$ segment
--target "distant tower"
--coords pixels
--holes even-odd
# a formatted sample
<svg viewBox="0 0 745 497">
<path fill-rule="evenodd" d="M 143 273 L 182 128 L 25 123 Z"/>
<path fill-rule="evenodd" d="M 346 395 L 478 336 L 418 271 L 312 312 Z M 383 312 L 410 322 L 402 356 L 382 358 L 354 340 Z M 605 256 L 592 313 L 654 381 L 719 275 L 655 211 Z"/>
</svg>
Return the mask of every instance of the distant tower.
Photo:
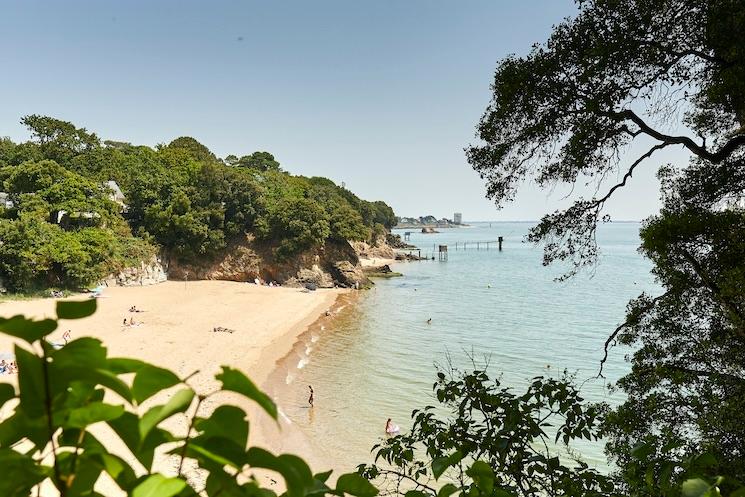
<svg viewBox="0 0 745 497">
<path fill-rule="evenodd" d="M 462 223 L 462 213 L 458 212 L 455 212 L 453 218 L 453 223 L 457 225 L 463 224 Z"/>
</svg>

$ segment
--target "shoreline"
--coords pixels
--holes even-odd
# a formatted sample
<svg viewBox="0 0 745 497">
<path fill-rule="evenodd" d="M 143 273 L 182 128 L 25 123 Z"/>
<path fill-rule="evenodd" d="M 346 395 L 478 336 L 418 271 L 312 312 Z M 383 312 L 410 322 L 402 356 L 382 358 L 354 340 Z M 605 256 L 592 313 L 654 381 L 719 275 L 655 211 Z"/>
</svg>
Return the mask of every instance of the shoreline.
<svg viewBox="0 0 745 497">
<path fill-rule="evenodd" d="M 227 281 L 200 281 L 182 282 L 168 281 L 157 285 L 138 287 L 111 287 L 104 291 L 95 314 L 82 320 L 63 321 L 47 339 L 56 343 L 67 329 L 71 330 L 73 340 L 82 336 L 98 338 L 107 348 L 110 357 L 132 357 L 172 370 L 182 378 L 195 373 L 188 381 L 197 392 L 212 391 L 217 385 L 214 376 L 223 364 L 239 369 L 263 389 L 283 358 L 291 354 L 294 346 L 314 324 L 326 318 L 326 310 L 334 307 L 349 290 L 329 289 L 305 292 L 297 288 L 274 288 Z M 220 404 L 234 404 L 246 410 L 251 426 L 249 443 L 276 452 L 292 452 L 306 458 L 314 470 L 319 469 L 302 440 L 286 430 L 277 436 L 270 428 L 274 422 L 252 402 L 228 392 L 204 402 L 198 415 L 206 416 Z M 57 300 L 80 300 L 85 294 L 60 299 L 51 298 L 5 301 L 0 306 L 0 316 L 21 314 L 34 318 L 53 317 Z M 127 460 L 139 467 L 114 434 L 96 428 L 96 436 Z M 140 413 L 156 403 L 164 403 L 176 390 L 171 388 L 158 394 L 136 408 Z M 163 425 L 176 434 L 186 432 L 187 425 L 185 416 L 174 416 Z M 14 344 L 24 342 L 3 334 L 0 338 L 0 355 L 12 352 Z M 156 467 L 167 473 L 173 470 L 169 456 L 157 457 Z M 143 325 L 132 328 L 122 326 L 123 317 L 134 318 Z M 211 333 L 214 325 L 234 329 L 234 333 Z M 17 375 L 0 375 L 0 382 L 17 383 Z M 104 480 L 101 489 L 105 495 L 117 495 Z M 188 471 L 189 478 L 200 481 L 199 471 Z M 128 313 L 132 304 L 146 312 Z M 10 410 L 8 404 L 0 413 L 0 419 L 9 414 Z"/>
<path fill-rule="evenodd" d="M 293 385 L 305 391 L 307 385 L 296 382 L 296 375 L 310 360 L 313 345 L 321 333 L 334 333 L 334 323 L 344 309 L 354 305 L 362 296 L 357 293 L 346 292 L 338 294 L 329 310 L 330 314 L 323 313 L 296 335 L 291 347 L 285 354 L 274 363 L 274 368 L 259 387 L 274 400 L 278 407 L 280 420 L 277 425 L 265 416 L 258 419 L 260 426 L 261 439 L 255 441 L 258 443 L 269 444 L 276 453 L 291 452 L 303 457 L 314 472 L 333 470 L 330 481 L 334 481 L 339 475 L 339 462 L 320 445 L 313 442 L 310 436 L 288 416 L 280 401 L 281 391 Z M 274 439 L 269 442 L 265 437 Z M 308 411 L 311 416 L 313 411 Z"/>
</svg>

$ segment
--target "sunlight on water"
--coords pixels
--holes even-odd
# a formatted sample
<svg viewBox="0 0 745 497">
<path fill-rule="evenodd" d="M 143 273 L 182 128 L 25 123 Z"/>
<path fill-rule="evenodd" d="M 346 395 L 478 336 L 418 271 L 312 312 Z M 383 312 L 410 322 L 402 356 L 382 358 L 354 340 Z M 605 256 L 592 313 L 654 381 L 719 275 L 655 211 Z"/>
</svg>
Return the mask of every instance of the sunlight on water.
<svg viewBox="0 0 745 497">
<path fill-rule="evenodd" d="M 444 363 L 448 354 L 456 366 L 468 367 L 470 353 L 478 360 L 489 360 L 491 373 L 502 374 L 503 384 L 522 388 L 536 375 L 558 376 L 565 369 L 577 377 L 586 400 L 618 403 L 622 398 L 618 393 L 610 394 L 603 380 L 595 380 L 605 339 L 623 318 L 627 301 L 644 291 L 656 292 L 649 263 L 638 254 L 638 223 L 618 223 L 601 227 L 598 237 L 603 256 L 593 275 L 586 272 L 562 284 L 554 281 L 562 269 L 542 267 L 542 251 L 521 241 L 530 223 L 489 223 L 430 235 L 413 232 L 411 242 L 430 254 L 437 243 L 450 246 L 448 262 L 426 261 L 400 264 L 394 269 L 405 274 L 403 278 L 376 281 L 376 287 L 340 313 L 333 326 L 308 336 L 305 353 L 286 378 L 287 386 L 279 390 L 278 399 L 285 412 L 330 459 L 351 468 L 357 464 L 371 461 L 370 449 L 383 435 L 383 427 L 388 416 L 406 430 L 412 409 L 435 403 L 432 393 L 436 363 Z M 608 380 L 616 380 L 630 369 L 623 359 L 628 350 L 614 348 L 605 369 Z M 455 242 L 495 240 L 500 235 L 505 237 L 504 250 L 454 250 Z M 587 443 L 577 446 L 586 461 L 602 469 L 606 465 L 601 443 Z M 307 384 L 313 384 L 316 404 L 311 417 L 307 404 Z"/>
</svg>

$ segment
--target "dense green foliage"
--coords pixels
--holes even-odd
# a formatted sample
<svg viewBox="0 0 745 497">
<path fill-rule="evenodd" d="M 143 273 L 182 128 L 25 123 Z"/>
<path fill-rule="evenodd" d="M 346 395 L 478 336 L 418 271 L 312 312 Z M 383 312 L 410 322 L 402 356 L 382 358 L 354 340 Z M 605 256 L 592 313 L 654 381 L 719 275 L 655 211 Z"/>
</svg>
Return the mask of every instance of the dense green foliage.
<svg viewBox="0 0 745 497">
<path fill-rule="evenodd" d="M 740 0 L 579 0 L 579 15 L 556 26 L 546 44 L 536 45 L 527 56 L 505 58 L 496 69 L 492 100 L 478 127 L 479 142 L 467 150 L 472 167 L 488 182 L 488 196 L 501 203 L 512 199 L 521 181 L 532 178 L 541 186 L 595 182 L 599 193 L 588 199 L 579 197 L 571 207 L 545 216 L 527 238 L 545 246 L 544 261 L 571 260 L 574 270 L 595 261 L 597 254 L 595 235 L 598 222 L 610 219 L 602 211 L 607 201 L 630 181 L 636 169 L 650 165 L 659 149 L 681 147 L 691 155 L 688 163 L 656 167 L 663 182 L 663 209 L 644 223 L 641 250 L 654 264 L 653 271 L 662 289 L 658 296 L 642 295 L 629 304 L 627 319 L 607 338 L 606 350 L 616 341 L 633 346 L 632 371 L 617 384 L 629 399 L 606 418 L 607 450 L 627 491 L 635 495 L 676 495 L 669 490 L 649 488 L 657 480 L 679 481 L 678 468 L 706 453 L 710 474 L 726 474 L 745 481 L 745 218 L 745 37 L 737 34 L 745 32 L 745 3 Z M 604 181 L 620 170 L 621 180 L 608 186 Z M 645 469 L 634 462 L 642 446 Z M 646 150 L 630 157 L 631 144 Z"/>
<path fill-rule="evenodd" d="M 64 121 L 35 115 L 26 117 L 21 121 L 30 128 L 32 140 L 17 145 L 8 139 L 0 139 L 0 192 L 6 192 L 13 208 L 0 210 L 0 279 L 14 291 L 47 285 L 76 287 L 92 283 L 105 275 L 155 253 L 158 248 L 164 248 L 168 255 L 190 263 L 214 256 L 247 233 L 252 233 L 275 249 L 277 259 L 284 259 L 332 240 L 375 240 L 396 222 L 392 209 L 383 202 L 366 202 L 328 179 L 293 176 L 281 170 L 275 158 L 267 152 L 258 152 L 238 158 L 231 155 L 223 161 L 192 137 L 181 137 L 155 149 L 113 141 L 100 142 L 97 136 Z M 113 180 L 122 188 L 126 207 L 110 200 L 106 183 Z M 55 213 L 66 211 L 59 224 Z"/>
<path fill-rule="evenodd" d="M 410 432 L 390 438 L 377 448 L 376 460 L 380 458 L 394 468 L 369 466 L 362 471 L 370 477 L 384 476 L 398 488 L 402 484 L 416 482 L 417 487 L 435 496 L 438 492 L 428 485 L 429 478 L 438 477 L 451 467 L 449 478 L 467 489 L 473 483 L 461 461 L 478 460 L 486 463 L 495 476 L 495 486 L 502 491 L 496 495 L 539 496 L 546 495 L 611 495 L 614 486 L 611 479 L 589 468 L 583 463 L 561 462 L 558 449 L 548 447 L 560 440 L 567 446 L 576 439 L 597 439 L 602 406 L 585 405 L 577 390 L 569 382 L 535 377 L 525 394 L 517 394 L 494 379 L 490 379 L 485 371 L 477 369 L 471 372 L 439 372 L 433 391 L 442 409 L 431 406 L 413 412 L 414 423 Z"/>
<path fill-rule="evenodd" d="M 262 411 L 276 419 L 277 409 L 272 400 L 239 371 L 225 366 L 215 377 L 221 387 L 211 392 L 194 391 L 187 378 L 180 378 L 173 372 L 133 359 L 108 357 L 106 349 L 100 341 L 92 338 L 79 338 L 60 348 L 55 347 L 45 338 L 59 326 L 56 320 L 33 321 L 17 316 L 9 319 L 0 318 L 0 332 L 27 342 L 26 346 L 15 345 L 15 355 L 19 368 L 18 392 L 10 383 L 0 383 L 0 406 L 11 402 L 13 414 L 0 421 L 0 494 L 4 497 L 26 497 L 47 481 L 51 483 L 61 497 L 100 496 L 93 488 L 103 473 L 108 475 L 115 485 L 131 497 L 244 496 L 270 497 L 277 494 L 255 479 L 256 470 L 269 470 L 283 477 L 288 497 L 335 495 L 342 496 L 373 497 L 379 492 L 357 473 L 341 475 L 333 489 L 326 484 L 331 472 L 314 475 L 303 459 L 291 454 L 276 455 L 257 447 L 248 447 L 249 425 L 246 411 L 237 405 L 219 404 L 206 416 L 202 406 L 216 402 L 221 392 L 232 392 L 259 405 Z M 96 300 L 78 302 L 57 302 L 58 319 L 79 319 L 95 312 Z M 114 452 L 113 443 L 104 446 L 90 427 L 104 422 L 122 443 Z M 175 475 L 165 475 L 155 470 L 154 465 L 162 453 L 174 456 L 178 462 Z M 138 407 L 165 389 L 172 393 L 164 404 L 150 405 L 141 415 Z M 186 416 L 188 429 L 180 433 L 162 427 L 170 418 Z M 203 484 L 186 475 L 186 468 L 196 467 L 208 474 Z M 138 463 L 130 465 L 129 453 Z"/>
<path fill-rule="evenodd" d="M 13 208 L 0 209 L 0 276 L 12 289 L 24 290 L 40 286 L 83 286 L 110 272 L 149 257 L 154 251 L 150 245 L 133 237 L 128 226 L 119 213 L 119 206 L 109 199 L 107 190 L 96 182 L 65 169 L 52 160 L 27 161 L 15 166 L 0 167 L 0 184 L 13 200 Z"/>
<path fill-rule="evenodd" d="M 658 450 L 651 444 L 640 444 L 634 448 L 625 468 L 627 474 L 636 474 L 644 485 L 629 492 L 626 483 L 613 475 L 602 474 L 587 466 L 572 448 L 581 439 L 596 440 L 602 435 L 602 421 L 608 405 L 586 403 L 570 378 L 554 379 L 535 377 L 523 394 L 518 394 L 476 366 L 472 371 L 440 371 L 432 389 L 440 405 L 412 411 L 413 425 L 410 431 L 389 438 L 373 448 L 376 464 L 358 466 L 360 473 L 377 484 L 383 492 L 410 497 L 446 497 L 452 494 L 469 497 L 476 487 L 483 487 L 484 476 L 488 476 L 489 494 L 495 497 L 525 497 L 562 496 L 613 497 L 647 495 L 678 497 L 740 497 L 745 495 L 745 486 L 731 477 L 715 476 L 718 466 L 716 458 L 707 453 L 676 460 L 673 447 L 662 447 L 663 459 L 651 463 L 649 456 Z"/>
</svg>

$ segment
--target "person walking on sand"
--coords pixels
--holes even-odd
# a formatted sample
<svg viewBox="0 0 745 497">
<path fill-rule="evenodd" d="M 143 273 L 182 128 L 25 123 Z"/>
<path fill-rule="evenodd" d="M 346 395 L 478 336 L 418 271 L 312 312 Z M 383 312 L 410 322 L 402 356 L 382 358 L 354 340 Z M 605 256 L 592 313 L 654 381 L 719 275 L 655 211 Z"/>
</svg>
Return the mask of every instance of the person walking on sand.
<svg viewBox="0 0 745 497">
<path fill-rule="evenodd" d="M 309 395 L 308 402 L 311 408 L 312 407 L 314 406 L 314 391 L 311 385 L 308 386 L 309 390 Z"/>
</svg>

